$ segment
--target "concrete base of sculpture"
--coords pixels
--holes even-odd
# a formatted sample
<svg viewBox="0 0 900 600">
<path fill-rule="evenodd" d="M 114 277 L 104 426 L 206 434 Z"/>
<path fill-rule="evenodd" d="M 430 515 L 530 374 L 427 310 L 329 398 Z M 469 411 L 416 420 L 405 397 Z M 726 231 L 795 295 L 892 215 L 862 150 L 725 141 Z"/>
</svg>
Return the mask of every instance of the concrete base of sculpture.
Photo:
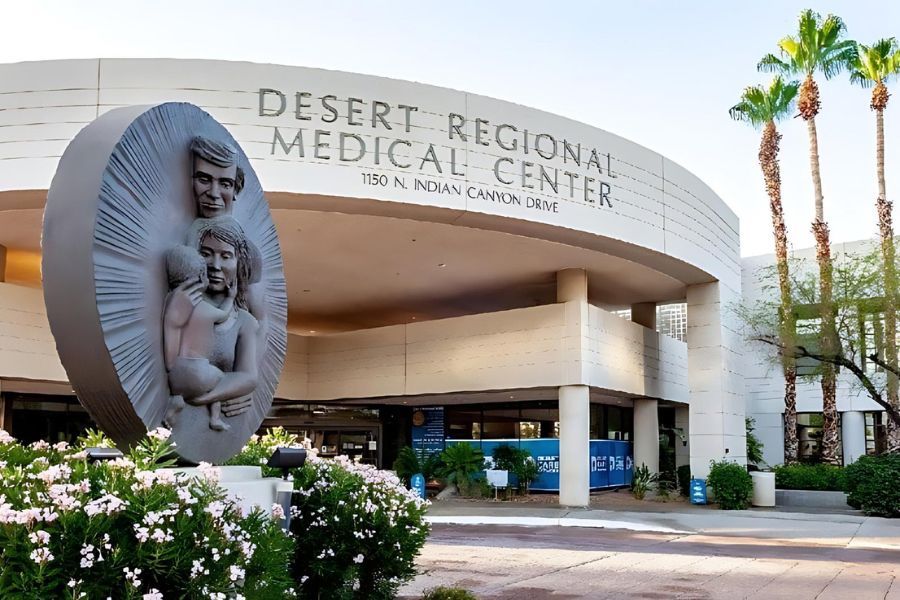
<svg viewBox="0 0 900 600">
<path fill-rule="evenodd" d="M 280 478 L 263 477 L 261 467 L 253 466 L 224 466 L 216 468 L 220 471 L 219 485 L 227 492 L 230 497 L 236 498 L 245 514 L 249 513 L 255 507 L 259 507 L 271 515 L 273 504 L 278 503 L 285 511 L 288 515 L 289 507 L 284 506 L 284 499 L 286 494 L 289 503 L 290 494 L 293 490 L 293 482 L 284 480 Z M 201 476 L 197 468 L 174 468 L 169 470 L 197 477 Z"/>
</svg>

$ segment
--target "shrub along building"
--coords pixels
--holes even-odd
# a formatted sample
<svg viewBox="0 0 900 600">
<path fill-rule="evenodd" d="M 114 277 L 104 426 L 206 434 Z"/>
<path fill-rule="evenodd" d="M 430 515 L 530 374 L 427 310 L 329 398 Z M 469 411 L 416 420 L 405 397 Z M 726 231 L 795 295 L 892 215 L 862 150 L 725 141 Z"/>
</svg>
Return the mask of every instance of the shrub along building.
<svg viewBox="0 0 900 600">
<path fill-rule="evenodd" d="M 729 307 L 742 298 L 737 217 L 703 182 L 667 158 L 610 133 L 520 105 L 448 89 L 341 72 L 217 61 L 100 59 L 0 65 L 0 243 L 3 247 L 0 292 L 0 388 L 4 426 L 22 439 L 69 437 L 90 422 L 72 395 L 48 328 L 40 288 L 40 226 L 47 190 L 61 153 L 81 127 L 112 107 L 171 101 L 194 102 L 226 126 L 245 150 L 265 190 L 282 247 L 288 290 L 288 358 L 266 426 L 280 425 L 309 436 L 324 453 L 350 453 L 388 467 L 402 445 L 436 449 L 457 440 L 477 444 L 487 451 L 502 440 L 530 448 L 542 471 L 534 489 L 559 489 L 563 504 L 586 505 L 590 488 L 627 484 L 634 463 L 659 469 L 659 435 L 669 440 L 668 468 L 689 463 L 695 475 L 706 475 L 711 459 L 745 460 L 742 342 Z M 683 329 L 679 340 L 656 329 Z"/>
</svg>

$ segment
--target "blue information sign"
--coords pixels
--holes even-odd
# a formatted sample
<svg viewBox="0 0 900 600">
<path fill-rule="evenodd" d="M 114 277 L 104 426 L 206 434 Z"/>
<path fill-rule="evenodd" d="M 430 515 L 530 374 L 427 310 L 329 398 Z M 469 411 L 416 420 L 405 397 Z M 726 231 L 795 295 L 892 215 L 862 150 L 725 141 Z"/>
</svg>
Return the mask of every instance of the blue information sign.
<svg viewBox="0 0 900 600">
<path fill-rule="evenodd" d="M 707 488 L 706 481 L 701 479 L 690 479 L 690 500 L 691 504 L 707 504 Z"/>
<path fill-rule="evenodd" d="M 415 492 L 420 498 L 424 499 L 426 498 L 425 477 L 420 473 L 415 473 L 411 478 L 411 490 Z"/>
</svg>

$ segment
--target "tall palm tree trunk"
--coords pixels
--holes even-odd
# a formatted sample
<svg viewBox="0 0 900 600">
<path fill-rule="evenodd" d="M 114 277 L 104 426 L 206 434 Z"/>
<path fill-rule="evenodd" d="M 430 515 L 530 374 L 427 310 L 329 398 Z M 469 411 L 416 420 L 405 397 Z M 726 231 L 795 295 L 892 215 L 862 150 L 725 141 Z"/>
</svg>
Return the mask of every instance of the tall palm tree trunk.
<svg viewBox="0 0 900 600">
<path fill-rule="evenodd" d="M 775 246 L 775 251 L 781 301 L 781 323 L 780 332 L 781 342 L 785 348 L 792 348 L 794 344 L 795 324 L 790 286 L 787 250 L 787 233 L 784 221 L 781 194 L 780 167 L 778 161 L 779 146 L 781 135 L 777 132 L 774 122 L 770 122 L 765 125 L 759 151 L 759 159 L 770 201 L 770 206 Z M 782 368 L 785 381 L 784 444 L 784 460 L 787 465 L 798 461 L 797 417 L 796 412 L 796 375 L 795 360 L 789 351 L 782 354 Z"/>
<path fill-rule="evenodd" d="M 823 354 L 835 354 L 837 347 L 835 320 L 833 309 L 833 284 L 829 229 L 824 219 L 823 199 L 815 118 L 820 108 L 819 91 L 816 83 L 810 74 L 801 85 L 798 109 L 807 124 L 809 140 L 810 162 L 815 197 L 815 219 L 812 225 L 812 231 L 816 240 L 816 253 L 819 270 L 819 299 L 821 323 L 821 349 Z M 823 399 L 823 418 L 822 461 L 831 464 L 841 464 L 838 455 L 838 419 L 836 405 L 836 373 L 833 364 L 822 362 L 821 386 Z"/>
<path fill-rule="evenodd" d="M 884 290 L 885 358 L 889 365 L 897 365 L 898 354 L 897 343 L 897 305 L 898 283 L 896 270 L 894 237 L 892 223 L 892 202 L 887 200 L 884 166 L 884 112 L 889 96 L 887 89 L 882 80 L 878 81 L 873 91 L 871 106 L 876 115 L 876 165 L 878 185 L 878 197 L 876 203 L 879 221 L 879 227 L 884 273 Z M 887 372 L 887 395 L 889 403 L 896 408 L 900 408 L 900 399 L 897 394 L 900 383 L 895 373 Z M 887 447 L 889 451 L 900 451 L 900 427 L 889 419 L 887 425 Z"/>
</svg>

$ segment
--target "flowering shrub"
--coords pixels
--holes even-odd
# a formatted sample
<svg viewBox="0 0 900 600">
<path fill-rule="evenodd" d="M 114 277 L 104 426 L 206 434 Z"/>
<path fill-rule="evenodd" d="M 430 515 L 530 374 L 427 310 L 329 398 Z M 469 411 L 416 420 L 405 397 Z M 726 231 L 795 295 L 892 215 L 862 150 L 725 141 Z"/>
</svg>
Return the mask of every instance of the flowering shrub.
<svg viewBox="0 0 900 600">
<path fill-rule="evenodd" d="M 90 464 L 83 449 L 37 442 L 23 447 L 0 429 L 0 598 L 35 599 L 115 598 L 153 600 L 168 598 L 273 599 L 293 597 L 289 566 L 293 542 L 270 517 L 259 510 L 245 516 L 217 485 L 217 469 L 207 466 L 199 479 L 159 468 L 170 464 L 169 432 L 158 428 L 123 458 Z"/>
<path fill-rule="evenodd" d="M 301 598 L 357 599 L 364 600 L 393 598 L 401 585 L 415 576 L 415 560 L 429 533 L 423 517 L 428 504 L 406 488 L 394 474 L 368 465 L 357 464 L 344 457 L 320 459 L 310 449 L 305 467 L 293 471 L 295 492 L 291 510 L 291 530 L 296 538 L 294 573 Z M 231 461 L 236 464 L 263 464 L 276 447 L 302 447 L 301 441 L 277 428 L 261 438 L 253 439 L 239 456 Z"/>
</svg>

